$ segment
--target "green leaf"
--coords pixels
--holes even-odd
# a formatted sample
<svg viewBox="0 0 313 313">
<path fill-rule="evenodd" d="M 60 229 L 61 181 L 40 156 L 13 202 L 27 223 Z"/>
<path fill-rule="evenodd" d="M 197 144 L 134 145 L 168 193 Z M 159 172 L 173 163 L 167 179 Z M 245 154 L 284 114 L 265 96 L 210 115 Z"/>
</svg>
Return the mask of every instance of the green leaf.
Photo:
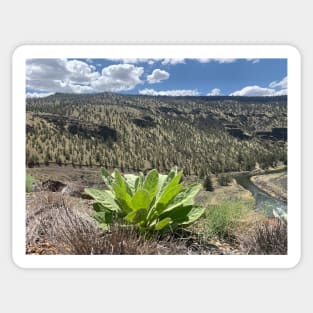
<svg viewBox="0 0 313 313">
<path fill-rule="evenodd" d="M 159 197 L 164 190 L 168 185 L 177 175 L 177 169 L 176 167 L 172 169 L 171 170 L 168 175 L 159 175 L 159 179 L 160 183 L 159 182 L 157 197 Z M 180 180 L 180 177 L 179 178 Z"/>
<path fill-rule="evenodd" d="M 95 212 L 93 216 L 100 224 L 111 224 L 113 221 L 113 213 L 109 211 L 104 211 L 106 212 L 101 211 L 103 212 Z"/>
<path fill-rule="evenodd" d="M 205 208 L 198 206 L 188 205 L 190 206 L 183 206 L 175 208 L 174 210 L 163 213 L 160 216 L 160 218 L 170 217 L 175 225 L 175 226 L 182 225 L 186 225 L 184 226 L 191 224 L 201 217 L 205 210 Z"/>
<path fill-rule="evenodd" d="M 161 230 L 168 226 L 172 221 L 172 219 L 168 217 L 165 218 L 158 222 L 155 226 L 155 230 Z"/>
<path fill-rule="evenodd" d="M 171 189 L 175 186 L 178 185 L 182 176 L 182 172 L 180 172 L 176 174 L 172 179 L 168 181 L 169 180 L 166 180 L 166 184 L 163 189 L 163 192 L 161 193 L 166 193 L 167 191 Z"/>
<path fill-rule="evenodd" d="M 151 201 L 150 195 L 148 191 L 144 189 L 141 189 L 136 192 L 131 201 L 132 209 L 134 210 L 143 209 L 141 208 L 147 209 L 149 208 Z"/>
<path fill-rule="evenodd" d="M 138 224 L 146 220 L 146 218 L 148 211 L 145 209 L 139 209 L 136 211 L 131 212 L 124 217 L 125 220 L 129 222 L 134 224 Z"/>
<path fill-rule="evenodd" d="M 91 197 L 96 200 L 101 199 L 105 197 L 104 190 L 101 190 L 93 188 L 86 188 L 85 187 L 84 192 Z"/>
<path fill-rule="evenodd" d="M 150 194 L 151 200 L 156 195 L 158 188 L 159 175 L 157 170 L 155 169 L 153 170 L 151 170 L 147 175 L 143 185 L 143 189 L 147 190 Z"/>
<path fill-rule="evenodd" d="M 93 207 L 96 212 L 106 212 L 109 210 L 99 202 L 95 202 L 97 203 L 93 203 Z"/>
<path fill-rule="evenodd" d="M 206 208 L 198 206 L 193 206 L 192 210 L 188 212 L 188 220 L 189 221 L 181 223 L 184 225 L 189 225 L 193 223 L 200 218 L 203 214 Z"/>
<path fill-rule="evenodd" d="M 174 209 L 179 206 L 185 206 L 192 205 L 193 203 L 193 199 L 196 195 L 201 189 L 202 188 L 201 184 L 194 184 L 187 187 L 187 188 L 175 196 L 169 204 L 167 208 L 163 211 L 163 213 Z"/>
<path fill-rule="evenodd" d="M 132 211 L 133 211 L 132 202 L 132 197 L 127 193 L 119 187 L 118 186 L 114 188 L 116 189 L 115 190 L 116 201 L 121 207 L 122 211 L 128 213 Z"/>
<path fill-rule="evenodd" d="M 144 180 L 144 176 L 142 172 L 140 172 L 140 173 L 137 180 L 136 179 L 135 186 L 135 191 L 137 191 L 143 188 Z"/>
<path fill-rule="evenodd" d="M 104 191 L 93 188 L 87 188 L 84 190 L 86 194 L 87 194 L 100 203 L 107 209 L 111 211 L 115 211 L 119 213 L 120 209 L 118 205 L 115 201 L 112 192 L 105 190 Z"/>
<path fill-rule="evenodd" d="M 157 194 L 157 198 L 160 195 L 163 190 L 163 186 L 165 186 L 165 182 L 168 176 L 168 175 L 159 174 L 158 183 Z"/>
<path fill-rule="evenodd" d="M 132 192 L 133 195 L 136 191 L 136 181 L 138 180 L 138 176 L 133 174 L 125 174 L 124 176 L 128 185 Z"/>
<path fill-rule="evenodd" d="M 112 190 L 112 186 L 114 179 L 109 173 L 106 169 L 102 168 L 101 171 L 101 175 L 104 182 L 109 189 Z"/>
<path fill-rule="evenodd" d="M 126 182 L 125 181 L 118 170 L 116 169 L 115 168 L 114 174 L 113 189 L 116 186 L 120 187 L 121 189 L 126 191 L 127 192 Z"/>
<path fill-rule="evenodd" d="M 132 197 L 132 193 L 131 193 L 130 189 L 118 170 L 115 170 L 114 174 L 114 181 L 112 185 L 113 186 L 113 190 L 115 193 L 116 200 L 120 205 L 125 212 L 127 213 L 132 211 L 133 210 L 131 201 Z"/>
<path fill-rule="evenodd" d="M 155 205 L 156 209 L 158 212 L 162 212 L 167 206 L 174 197 L 180 192 L 183 187 L 182 183 L 178 185 L 171 186 L 173 187 L 171 188 L 166 188 L 159 199 L 157 201 Z"/>
</svg>

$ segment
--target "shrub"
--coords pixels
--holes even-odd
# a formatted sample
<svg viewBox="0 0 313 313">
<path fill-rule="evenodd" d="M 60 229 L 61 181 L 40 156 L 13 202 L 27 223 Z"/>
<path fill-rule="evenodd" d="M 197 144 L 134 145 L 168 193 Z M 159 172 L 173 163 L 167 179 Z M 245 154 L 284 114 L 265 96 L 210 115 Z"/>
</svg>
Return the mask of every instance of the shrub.
<svg viewBox="0 0 313 313">
<path fill-rule="evenodd" d="M 132 225 L 128 225 L 117 223 L 110 225 L 109 229 L 105 231 L 99 229 L 94 219 L 67 206 L 62 198 L 53 198 L 51 202 L 44 201 L 31 212 L 27 212 L 26 227 L 26 254 L 53 254 L 76 255 L 118 255 L 123 254 L 132 255 L 155 254 L 203 254 L 208 252 L 204 250 L 194 251 L 193 247 L 188 243 L 188 238 L 176 238 L 170 235 L 162 238 L 155 236 L 148 239 L 137 231 Z"/>
<path fill-rule="evenodd" d="M 123 177 L 117 169 L 110 175 L 106 170 L 102 169 L 102 177 L 109 190 L 101 190 L 88 188 L 84 191 L 95 200 L 94 207 L 96 212 L 94 215 L 95 219 L 105 228 L 107 224 L 111 224 L 116 217 L 122 218 L 126 221 L 137 226 L 142 230 L 152 231 L 171 230 L 189 225 L 196 221 L 204 213 L 204 208 L 194 205 L 193 198 L 198 193 L 201 188 L 201 184 L 193 184 L 186 187 L 181 182 L 182 172 L 177 172 L 177 168 L 174 168 L 166 175 L 159 174 L 156 169 L 152 170 L 145 177 L 141 172 L 139 176 L 131 174 L 127 174 Z"/>
<path fill-rule="evenodd" d="M 207 211 L 206 216 L 205 234 L 206 238 L 232 239 L 234 238 L 234 232 L 238 225 L 241 219 L 247 214 L 248 210 L 247 206 L 239 202 L 232 202 L 228 203 L 225 203 L 221 205 L 213 205 L 209 207 Z"/>
<path fill-rule="evenodd" d="M 209 176 L 207 176 L 204 181 L 203 186 L 206 191 L 214 191 L 214 190 L 211 177 Z"/>
<path fill-rule="evenodd" d="M 282 220 L 278 218 L 272 218 L 260 224 L 255 227 L 254 231 L 251 232 L 242 240 L 241 244 L 243 248 L 247 254 L 260 255 L 283 255 L 287 254 L 287 246 L 288 248 L 287 239 L 287 223 Z"/>
<path fill-rule="evenodd" d="M 232 177 L 229 175 L 221 175 L 218 180 L 219 184 L 222 186 L 227 186 L 231 183 Z"/>
<path fill-rule="evenodd" d="M 35 181 L 33 177 L 29 174 L 26 174 L 26 193 L 30 193 L 32 190 L 34 181 Z"/>
</svg>

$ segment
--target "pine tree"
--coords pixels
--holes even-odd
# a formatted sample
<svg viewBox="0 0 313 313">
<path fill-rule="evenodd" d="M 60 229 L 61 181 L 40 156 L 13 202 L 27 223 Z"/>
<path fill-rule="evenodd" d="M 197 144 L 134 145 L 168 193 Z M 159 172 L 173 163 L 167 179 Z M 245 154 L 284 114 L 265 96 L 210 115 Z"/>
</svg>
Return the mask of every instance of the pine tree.
<svg viewBox="0 0 313 313">
<path fill-rule="evenodd" d="M 214 191 L 214 190 L 211 177 L 209 176 L 207 176 L 204 181 L 203 186 L 206 191 L 212 191 L 210 192 Z"/>
</svg>

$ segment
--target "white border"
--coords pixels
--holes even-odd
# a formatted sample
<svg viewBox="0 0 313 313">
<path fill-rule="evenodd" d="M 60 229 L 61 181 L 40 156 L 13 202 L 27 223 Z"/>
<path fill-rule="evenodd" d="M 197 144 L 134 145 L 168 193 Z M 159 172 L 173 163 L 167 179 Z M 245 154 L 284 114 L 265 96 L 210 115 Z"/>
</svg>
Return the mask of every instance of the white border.
<svg viewBox="0 0 313 313">
<path fill-rule="evenodd" d="M 12 255 L 14 263 L 22 268 L 180 268 L 292 268 L 299 263 L 301 255 L 301 83 L 301 57 L 299 51 L 292 46 L 282 45 L 179 45 L 88 45 L 81 46 L 72 45 L 30 45 L 18 47 L 13 54 L 12 75 L 12 213 Z M 150 256 L 146 255 L 141 256 L 119 255 L 110 256 L 104 255 L 97 256 L 51 255 L 25 255 L 25 248 L 25 89 L 25 61 L 30 58 L 288 58 L 288 204 L 288 255 L 275 256 L 229 255 Z"/>
</svg>

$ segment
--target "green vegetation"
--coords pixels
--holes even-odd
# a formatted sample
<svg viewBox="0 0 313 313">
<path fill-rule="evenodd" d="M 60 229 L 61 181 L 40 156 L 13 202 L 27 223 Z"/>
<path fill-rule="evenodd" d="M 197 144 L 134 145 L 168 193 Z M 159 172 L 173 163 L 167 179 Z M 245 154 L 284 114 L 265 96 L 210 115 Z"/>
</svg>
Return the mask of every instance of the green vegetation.
<svg viewBox="0 0 313 313">
<path fill-rule="evenodd" d="M 222 174 L 224 175 L 220 175 L 218 179 L 219 184 L 222 186 L 227 186 L 231 183 L 232 179 L 233 178 L 229 175 Z"/>
<path fill-rule="evenodd" d="M 205 216 L 205 229 L 204 234 L 206 238 L 231 239 L 236 229 L 240 224 L 247 214 L 251 208 L 251 202 L 249 201 L 247 202 L 240 201 L 236 202 L 226 202 L 222 204 L 218 205 L 211 205 L 207 210 Z"/>
<path fill-rule="evenodd" d="M 100 166 L 110 169 L 118 168 L 123 172 L 139 172 L 155 168 L 162 173 L 168 172 L 172 167 L 177 166 L 183 170 L 185 175 L 195 175 L 203 177 L 207 175 L 233 171 L 252 170 L 258 163 L 263 169 L 285 161 L 287 157 L 287 144 L 284 140 L 265 139 L 258 135 L 258 131 L 270 131 L 273 127 L 287 127 L 287 102 L 285 97 L 252 98 L 220 97 L 156 97 L 123 95 L 104 93 L 92 95 L 58 94 L 43 99 L 27 99 L 26 152 L 26 164 L 31 167 L 51 162 L 78 167 L 83 166 Z M 240 131 L 248 135 L 242 136 Z"/>
<path fill-rule="evenodd" d="M 33 186 L 34 181 L 35 181 L 33 177 L 29 174 L 26 173 L 26 193 L 28 193 L 32 192 Z"/>
<path fill-rule="evenodd" d="M 128 174 L 123 177 L 117 169 L 111 176 L 106 170 L 102 169 L 102 177 L 109 190 L 101 190 L 88 188 L 84 191 L 95 200 L 94 207 L 96 212 L 94 216 L 101 224 L 105 228 L 107 224 L 111 224 L 116 217 L 121 217 L 126 221 L 137 226 L 142 230 L 155 231 L 174 230 L 178 228 L 187 226 L 195 222 L 204 213 L 204 208 L 194 205 L 193 198 L 201 189 L 201 184 L 195 184 L 185 187 L 180 181 L 182 176 L 182 172 L 177 172 L 177 168 L 174 168 L 166 175 L 159 174 L 157 170 L 151 170 L 145 177 L 142 173 L 138 176 L 132 174 Z"/>
<path fill-rule="evenodd" d="M 37 182 L 52 179 L 68 185 L 64 192 L 51 192 L 45 189 L 26 198 L 29 218 L 27 240 L 29 253 L 49 252 L 46 247 L 52 245 L 61 254 L 172 254 L 200 254 L 263 253 L 277 254 L 286 253 L 287 223 L 281 214 L 268 225 L 267 218 L 252 210 L 255 204 L 252 194 L 233 179 L 234 172 L 250 171 L 254 169 L 267 169 L 287 162 L 287 97 L 154 97 L 103 93 L 99 94 L 57 94 L 44 98 L 26 99 L 26 162 L 28 169 L 26 180 L 26 192 L 31 192 L 35 176 Z M 101 189 L 99 167 L 108 169 L 100 172 L 107 189 Z M 86 194 L 94 199 L 92 218 L 90 214 L 90 200 L 85 198 Z M 235 248 L 231 251 L 220 248 L 225 242 Z M 50 203 L 53 193 L 57 199 L 55 203 Z M 243 250 L 236 249 L 242 244 Z M 183 172 L 177 172 L 178 166 Z M 54 210 L 45 210 L 46 206 Z"/>
<path fill-rule="evenodd" d="M 211 177 L 209 176 L 207 176 L 204 181 L 203 186 L 206 191 L 212 191 L 210 192 L 214 191 L 214 190 Z"/>
</svg>

